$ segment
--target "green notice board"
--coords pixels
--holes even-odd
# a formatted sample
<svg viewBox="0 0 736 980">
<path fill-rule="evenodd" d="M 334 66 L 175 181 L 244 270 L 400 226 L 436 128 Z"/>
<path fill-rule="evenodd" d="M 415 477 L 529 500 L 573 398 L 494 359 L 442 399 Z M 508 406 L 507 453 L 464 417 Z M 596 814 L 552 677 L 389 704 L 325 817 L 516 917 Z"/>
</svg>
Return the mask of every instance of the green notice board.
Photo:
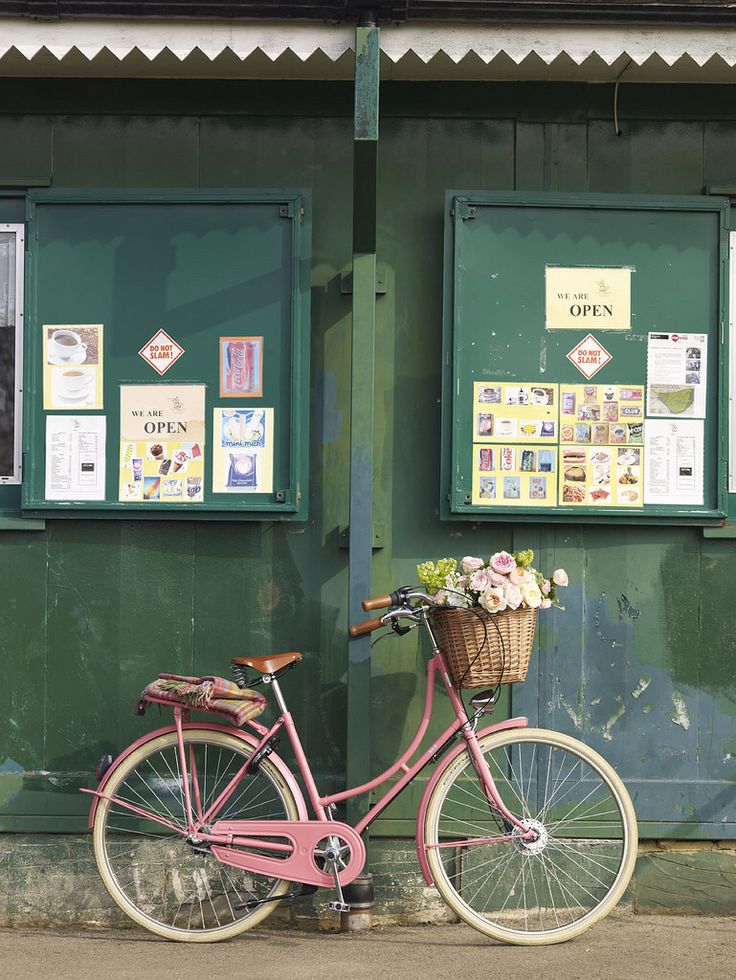
<svg viewBox="0 0 736 980">
<path fill-rule="evenodd" d="M 25 337 L 24 468 L 23 509 L 28 514 L 167 518 L 227 517 L 262 518 L 277 512 L 306 517 L 310 252 L 309 192 L 282 189 L 270 191 L 41 191 L 30 194 Z"/>
<path fill-rule="evenodd" d="M 442 514 L 447 519 L 606 520 L 714 523 L 725 514 L 726 365 L 727 201 L 708 197 L 665 198 L 543 194 L 538 196 L 453 191 L 446 194 L 443 400 Z"/>
</svg>

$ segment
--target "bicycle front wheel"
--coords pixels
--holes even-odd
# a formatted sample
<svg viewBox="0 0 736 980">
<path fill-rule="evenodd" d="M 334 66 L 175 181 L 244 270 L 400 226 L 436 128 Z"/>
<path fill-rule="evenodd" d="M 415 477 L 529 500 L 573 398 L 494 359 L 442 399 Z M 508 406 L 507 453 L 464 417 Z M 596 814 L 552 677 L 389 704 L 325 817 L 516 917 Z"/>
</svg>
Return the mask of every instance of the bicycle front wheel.
<svg viewBox="0 0 736 980">
<path fill-rule="evenodd" d="M 278 903 L 278 897 L 288 892 L 289 882 L 220 864 L 206 846 L 187 840 L 185 801 L 176 732 L 168 732 L 142 745 L 117 767 L 105 786 L 105 797 L 99 800 L 93 828 L 94 851 L 100 874 L 113 899 L 133 920 L 158 935 L 178 941 L 207 942 L 230 938 L 262 921 Z M 205 814 L 253 751 L 251 745 L 225 732 L 190 729 L 183 732 L 191 805 Z M 266 759 L 239 783 L 216 817 L 221 820 L 298 819 L 298 808 L 290 788 L 276 768 Z M 179 832 L 160 825 L 156 816 L 179 828 Z M 122 803 L 134 805 L 139 812 L 133 812 Z"/>
<path fill-rule="evenodd" d="M 637 852 L 637 828 L 633 806 L 623 783 L 609 764 L 587 746 L 565 735 L 538 729 L 519 729 L 485 736 L 477 741 L 506 809 L 536 832 L 536 840 L 524 841 L 519 830 L 505 825 L 500 814 L 489 803 L 467 752 L 447 764 L 429 799 L 424 828 L 427 859 L 440 895 L 462 920 L 488 936 L 507 943 L 529 945 L 559 943 L 575 937 L 605 916 L 621 898 L 632 875 Z"/>
</svg>

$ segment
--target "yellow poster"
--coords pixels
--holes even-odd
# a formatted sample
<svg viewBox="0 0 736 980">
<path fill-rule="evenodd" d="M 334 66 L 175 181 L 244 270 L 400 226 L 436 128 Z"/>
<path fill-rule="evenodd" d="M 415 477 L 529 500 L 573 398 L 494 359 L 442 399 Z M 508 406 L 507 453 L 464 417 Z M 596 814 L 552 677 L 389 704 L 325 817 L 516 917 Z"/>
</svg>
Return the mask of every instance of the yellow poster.
<svg viewBox="0 0 736 980">
<path fill-rule="evenodd" d="M 616 445 L 643 444 L 644 399 L 644 385 L 587 384 L 583 385 L 570 385 L 560 384 L 560 440 L 561 444 L 598 445 Z"/>
<path fill-rule="evenodd" d="M 214 408 L 213 437 L 214 441 L 212 489 L 214 493 L 246 494 L 251 493 L 273 493 L 273 481 L 274 410 L 270 408 Z"/>
<path fill-rule="evenodd" d="M 546 326 L 547 330 L 572 329 L 585 331 L 595 328 L 601 330 L 629 330 L 631 326 L 631 267 L 605 268 L 547 266 L 545 272 L 545 300 Z"/>
<path fill-rule="evenodd" d="M 560 504 L 565 505 L 594 505 L 610 507 L 621 506 L 642 507 L 643 448 L 631 446 L 571 446 L 561 446 L 560 481 Z"/>
<path fill-rule="evenodd" d="M 535 383 L 527 382 L 506 383 L 502 382 L 476 382 L 474 386 L 473 441 L 490 443 L 507 442 L 557 441 L 558 413 L 558 385 L 546 382 Z"/>
<path fill-rule="evenodd" d="M 44 409 L 72 412 L 103 409 L 103 325 L 52 325 L 44 324 L 42 328 L 43 346 Z"/>
<path fill-rule="evenodd" d="M 149 385 L 123 385 L 120 389 L 121 432 L 119 500 L 126 502 L 141 502 L 153 504 L 202 502 L 204 494 L 205 405 L 205 385 L 181 385 L 153 384 Z"/>
<path fill-rule="evenodd" d="M 488 445 L 473 444 L 473 471 L 472 504 L 484 506 L 510 506 L 533 507 L 555 506 L 557 502 L 557 473 L 558 447 L 545 445 Z"/>
</svg>

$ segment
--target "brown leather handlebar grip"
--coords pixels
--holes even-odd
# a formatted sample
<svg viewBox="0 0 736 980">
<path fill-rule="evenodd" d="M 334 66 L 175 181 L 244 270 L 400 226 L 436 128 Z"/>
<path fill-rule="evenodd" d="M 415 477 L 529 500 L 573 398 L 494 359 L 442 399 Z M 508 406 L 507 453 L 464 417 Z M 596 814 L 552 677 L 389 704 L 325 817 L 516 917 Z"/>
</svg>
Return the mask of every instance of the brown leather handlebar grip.
<svg viewBox="0 0 736 980">
<path fill-rule="evenodd" d="M 376 609 L 389 607 L 391 604 L 391 598 L 389 594 L 377 597 L 363 600 L 361 604 L 364 611 L 368 612 Z"/>
<path fill-rule="evenodd" d="M 351 637 L 357 637 L 364 634 L 369 633 L 379 628 L 384 625 L 381 618 L 377 617 L 349 627 L 349 633 Z"/>
</svg>

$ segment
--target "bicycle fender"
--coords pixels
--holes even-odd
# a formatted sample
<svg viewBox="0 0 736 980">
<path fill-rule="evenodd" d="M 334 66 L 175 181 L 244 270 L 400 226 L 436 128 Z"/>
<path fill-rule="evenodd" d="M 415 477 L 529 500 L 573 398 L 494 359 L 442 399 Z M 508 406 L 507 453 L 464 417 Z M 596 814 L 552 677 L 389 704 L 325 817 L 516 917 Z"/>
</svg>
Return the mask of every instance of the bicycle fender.
<svg viewBox="0 0 736 980">
<path fill-rule="evenodd" d="M 103 794 L 106 784 L 121 763 L 134 751 L 151 740 L 164 734 L 176 731 L 176 727 L 172 724 L 147 733 L 126 747 L 114 761 L 97 787 L 96 794 Z M 291 790 L 297 805 L 300 820 L 308 820 L 308 813 L 302 792 L 292 772 L 276 753 L 272 752 L 268 757 L 269 762 L 275 766 Z M 200 730 L 224 732 L 242 740 L 255 748 L 262 739 L 230 726 L 207 722 L 188 722 L 183 724 L 183 730 Z M 100 795 L 93 795 L 88 823 L 88 827 L 92 829 Z"/>
<path fill-rule="evenodd" d="M 417 855 L 422 875 L 427 885 L 431 886 L 435 883 L 426 858 L 425 837 L 424 827 L 429 799 L 437 783 L 446 769 L 460 755 L 466 751 L 466 743 L 464 739 L 445 758 L 444 763 L 436 768 L 428 782 L 422 796 L 417 813 L 416 836 Z M 507 730 L 528 727 L 528 719 L 524 717 L 517 717 L 487 727 L 476 733 L 477 738 Z"/>
</svg>

